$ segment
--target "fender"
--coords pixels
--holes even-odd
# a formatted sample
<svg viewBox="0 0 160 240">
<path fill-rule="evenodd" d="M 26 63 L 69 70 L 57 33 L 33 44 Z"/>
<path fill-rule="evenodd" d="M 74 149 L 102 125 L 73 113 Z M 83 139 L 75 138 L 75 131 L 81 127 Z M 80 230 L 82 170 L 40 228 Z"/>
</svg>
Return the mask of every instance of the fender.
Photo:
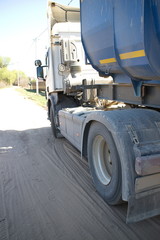
<svg viewBox="0 0 160 240">
<path fill-rule="evenodd" d="M 135 161 L 137 156 L 143 155 L 143 152 L 141 155 L 141 145 L 146 146 L 146 150 L 148 145 L 148 144 L 160 142 L 160 113 L 152 110 L 138 109 L 131 109 L 127 110 L 101 111 L 96 111 L 88 115 L 85 120 L 83 124 L 82 130 L 82 134 L 81 153 L 86 156 L 87 152 L 87 138 L 90 126 L 93 121 L 97 121 L 103 124 L 111 133 L 116 145 L 120 158 L 122 169 L 122 200 L 128 201 L 131 196 L 135 195 L 135 180 L 138 176 L 135 169 Z M 147 155 L 156 154 L 160 152 L 160 148 L 158 146 L 153 154 L 152 149 L 148 148 Z"/>
</svg>

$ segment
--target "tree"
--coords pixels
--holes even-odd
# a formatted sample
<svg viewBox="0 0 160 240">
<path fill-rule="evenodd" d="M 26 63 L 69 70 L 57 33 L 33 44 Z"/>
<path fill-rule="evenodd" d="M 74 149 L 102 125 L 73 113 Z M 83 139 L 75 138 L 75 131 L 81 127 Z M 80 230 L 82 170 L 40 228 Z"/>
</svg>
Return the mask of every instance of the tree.
<svg viewBox="0 0 160 240">
<path fill-rule="evenodd" d="M 2 81 L 6 83 L 6 85 L 11 85 L 15 82 L 16 78 L 16 74 L 15 71 L 10 71 L 6 68 L 0 68 L 0 81 Z"/>
<path fill-rule="evenodd" d="M 11 71 L 7 69 L 9 68 L 7 68 L 10 62 L 10 58 L 8 57 L 1 57 L 0 55 L 0 80 L 1 86 L 7 85 L 11 85 L 15 84 L 18 85 L 20 84 L 22 86 L 27 86 L 27 85 L 29 81 L 28 77 L 21 71 L 13 70 Z"/>
<path fill-rule="evenodd" d="M 10 62 L 10 58 L 8 57 L 0 57 L 0 68 L 4 68 L 7 67 Z"/>
</svg>

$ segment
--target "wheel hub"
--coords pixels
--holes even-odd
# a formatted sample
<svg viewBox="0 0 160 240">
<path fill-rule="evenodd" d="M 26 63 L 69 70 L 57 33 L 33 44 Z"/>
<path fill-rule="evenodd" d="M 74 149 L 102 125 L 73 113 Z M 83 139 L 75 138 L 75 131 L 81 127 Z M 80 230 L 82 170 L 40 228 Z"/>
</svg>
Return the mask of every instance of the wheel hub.
<svg viewBox="0 0 160 240">
<path fill-rule="evenodd" d="M 92 153 L 93 155 L 93 162 L 97 176 L 99 180 L 102 184 L 107 185 L 110 183 L 112 175 L 112 162 L 110 154 L 110 150 L 108 145 L 103 136 L 99 135 L 98 135 L 94 138 L 93 145 Z"/>
</svg>

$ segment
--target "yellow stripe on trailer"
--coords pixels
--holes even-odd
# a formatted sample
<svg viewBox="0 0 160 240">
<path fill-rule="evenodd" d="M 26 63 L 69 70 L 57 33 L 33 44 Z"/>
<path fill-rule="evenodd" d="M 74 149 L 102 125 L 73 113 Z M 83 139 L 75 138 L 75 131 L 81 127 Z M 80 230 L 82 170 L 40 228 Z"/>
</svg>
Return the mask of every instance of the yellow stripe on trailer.
<svg viewBox="0 0 160 240">
<path fill-rule="evenodd" d="M 114 58 L 110 58 L 108 59 L 104 59 L 99 61 L 100 63 L 101 64 L 112 63 L 116 62 L 116 59 Z"/>
<path fill-rule="evenodd" d="M 139 50 L 137 51 L 129 52 L 127 53 L 119 54 L 120 59 L 123 60 L 134 58 L 142 57 L 146 56 L 146 55 L 144 50 Z M 111 58 L 107 59 L 104 59 L 99 61 L 101 65 L 102 64 L 113 63 L 117 62 L 115 58 Z"/>
<path fill-rule="evenodd" d="M 146 55 L 144 50 L 139 50 L 137 51 L 136 51 L 125 53 L 118 55 L 121 57 L 119 58 L 123 60 L 124 59 L 126 59 L 135 58 L 147 56 Z"/>
</svg>

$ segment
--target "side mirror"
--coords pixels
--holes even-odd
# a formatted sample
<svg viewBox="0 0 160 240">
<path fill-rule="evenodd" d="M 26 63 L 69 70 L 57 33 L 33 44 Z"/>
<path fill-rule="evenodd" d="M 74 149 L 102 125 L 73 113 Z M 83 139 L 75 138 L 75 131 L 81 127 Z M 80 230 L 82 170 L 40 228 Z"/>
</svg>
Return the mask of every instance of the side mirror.
<svg viewBox="0 0 160 240">
<path fill-rule="evenodd" d="M 41 60 L 35 60 L 35 66 L 39 66 L 38 67 L 42 65 L 42 64 Z"/>
<path fill-rule="evenodd" d="M 43 79 L 44 81 L 44 77 L 43 68 L 42 66 L 38 66 L 37 69 L 37 78 L 39 79 Z"/>
</svg>

